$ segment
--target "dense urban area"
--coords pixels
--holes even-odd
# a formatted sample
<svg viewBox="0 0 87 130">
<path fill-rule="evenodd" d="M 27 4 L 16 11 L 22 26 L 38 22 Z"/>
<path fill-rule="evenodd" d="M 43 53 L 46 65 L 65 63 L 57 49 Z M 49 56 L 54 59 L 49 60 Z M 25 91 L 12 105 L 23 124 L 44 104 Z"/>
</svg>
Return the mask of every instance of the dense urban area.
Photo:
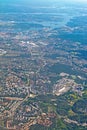
<svg viewBox="0 0 87 130">
<path fill-rule="evenodd" d="M 87 36 L 87 9 L 85 5 L 82 8 L 82 5 L 70 7 L 70 5 L 64 6 L 51 5 L 44 7 L 31 7 L 33 6 L 23 8 L 19 6 L 15 5 L 8 5 L 8 9 L 2 1 L 0 12 L 0 130 L 78 130 L 87 130 Z"/>
</svg>

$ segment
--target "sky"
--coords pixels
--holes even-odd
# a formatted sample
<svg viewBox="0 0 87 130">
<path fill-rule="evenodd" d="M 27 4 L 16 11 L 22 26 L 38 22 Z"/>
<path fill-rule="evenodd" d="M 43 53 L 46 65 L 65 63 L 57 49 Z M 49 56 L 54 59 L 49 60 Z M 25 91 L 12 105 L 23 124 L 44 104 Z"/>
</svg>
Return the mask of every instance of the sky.
<svg viewBox="0 0 87 130">
<path fill-rule="evenodd" d="M 27 5 L 31 4 L 29 5 L 47 5 L 51 3 L 53 4 L 57 3 L 60 4 L 63 3 L 61 4 L 69 3 L 73 4 L 71 3 L 76 4 L 81 4 L 79 3 L 84 4 L 85 2 L 85 6 L 87 4 L 87 0 L 0 0 L 0 4 L 4 3 L 5 4 L 16 4 Z"/>
<path fill-rule="evenodd" d="M 82 2 L 80 3 L 86 2 L 87 4 L 87 0 L 62 0 L 61 1 L 68 2 Z M 55 0 L 55 1 L 59 1 L 61 0 Z"/>
<path fill-rule="evenodd" d="M 83 2 L 87 2 L 87 0 L 74 0 L 76 1 Z"/>
<path fill-rule="evenodd" d="M 35 1 L 33 2 L 39 1 L 40 2 L 44 1 L 49 2 L 47 1 L 51 1 L 55 2 L 53 1 L 59 2 L 63 1 L 70 2 L 87 2 L 87 0 L 16 0 L 14 1 L 18 1 L 22 2 L 20 1 L 24 2 L 22 1 L 27 2 L 33 1 L 31 2 Z M 0 0 L 0 2 L 4 1 L 2 2 L 8 2 L 12 0 Z"/>
</svg>

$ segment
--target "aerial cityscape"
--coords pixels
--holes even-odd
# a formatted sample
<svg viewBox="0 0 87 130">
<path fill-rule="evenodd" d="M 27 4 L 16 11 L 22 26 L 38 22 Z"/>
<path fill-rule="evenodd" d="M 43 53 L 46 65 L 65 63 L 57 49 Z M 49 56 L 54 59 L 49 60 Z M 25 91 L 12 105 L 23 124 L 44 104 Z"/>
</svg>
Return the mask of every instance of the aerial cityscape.
<svg viewBox="0 0 87 130">
<path fill-rule="evenodd" d="M 87 4 L 81 2 L 69 2 L 68 0 L 59 2 L 58 0 L 47 0 L 49 1 L 42 0 L 42 2 L 39 0 L 33 0 L 30 2 L 27 0 L 18 0 L 14 1 L 8 0 L 1 0 L 0 5 L 0 130 L 87 130 Z"/>
</svg>

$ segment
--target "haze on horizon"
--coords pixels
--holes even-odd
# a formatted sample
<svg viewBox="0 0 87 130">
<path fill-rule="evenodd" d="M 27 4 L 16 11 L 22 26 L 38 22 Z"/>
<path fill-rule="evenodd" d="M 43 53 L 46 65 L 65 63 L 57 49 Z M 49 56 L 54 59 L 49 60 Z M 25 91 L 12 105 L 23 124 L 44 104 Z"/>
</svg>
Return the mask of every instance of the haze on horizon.
<svg viewBox="0 0 87 130">
<path fill-rule="evenodd" d="M 26 2 L 24 3 L 29 2 L 33 2 L 31 3 L 36 2 L 34 3 L 38 2 L 42 3 L 40 2 L 60 2 L 58 3 L 65 2 L 69 2 L 69 3 L 73 2 L 77 3 L 75 2 L 82 2 L 80 3 L 85 2 L 87 2 L 87 0 L 60 0 L 62 1 L 58 0 L 31 0 L 33 1 L 27 0 L 14 0 L 16 1 L 8 0 L 0 0 L 0 2 L 4 2 L 2 3 L 9 2 L 14 2 L 12 3 L 17 2 Z"/>
</svg>

